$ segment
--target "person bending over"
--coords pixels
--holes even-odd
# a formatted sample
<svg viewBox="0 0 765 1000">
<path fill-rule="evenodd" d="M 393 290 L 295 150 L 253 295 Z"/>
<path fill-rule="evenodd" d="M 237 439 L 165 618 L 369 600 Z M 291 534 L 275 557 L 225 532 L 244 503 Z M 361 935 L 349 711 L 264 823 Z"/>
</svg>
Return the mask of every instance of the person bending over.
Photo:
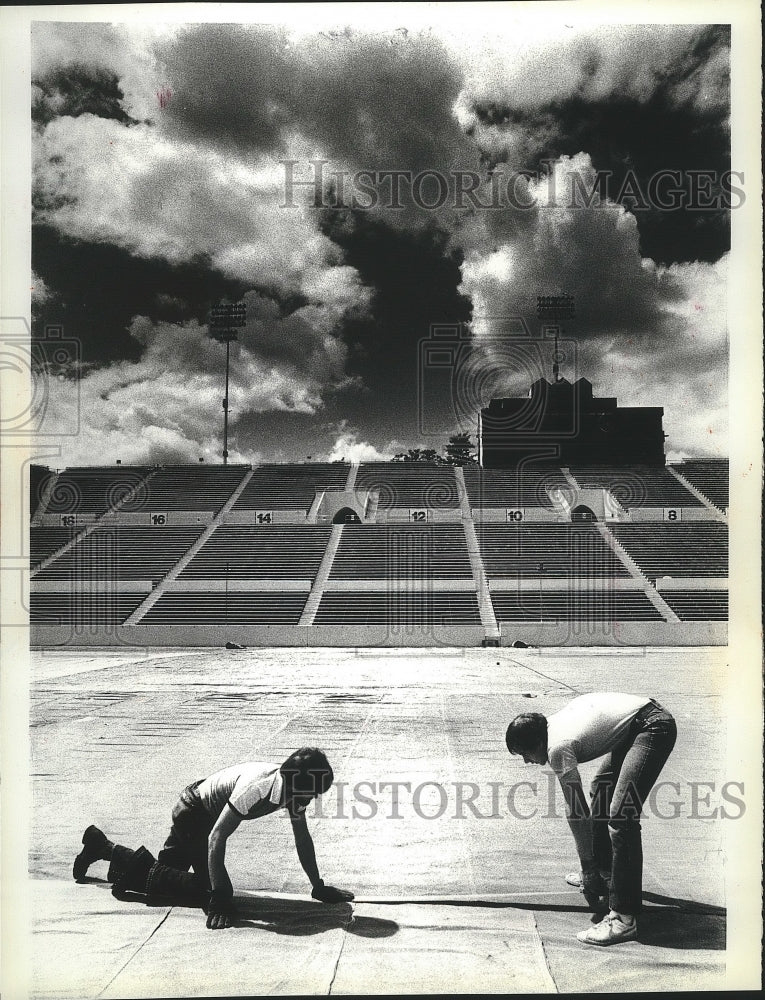
<svg viewBox="0 0 765 1000">
<path fill-rule="evenodd" d="M 677 732 L 674 717 L 654 699 L 625 694 L 598 692 L 577 697 L 548 718 L 538 713 L 521 713 L 509 725 L 505 736 L 509 753 L 522 756 L 525 763 L 549 764 L 557 775 L 565 797 L 567 816 L 581 864 L 581 879 L 567 878 L 582 887 L 589 905 L 595 909 L 600 896 L 608 895 L 609 912 L 601 922 L 576 936 L 587 944 L 608 945 L 637 938 L 637 918 L 642 906 L 642 873 L 643 861 L 640 818 L 642 807 L 675 744 Z M 591 785 L 591 812 L 584 795 L 578 765 L 606 755 Z"/>
<path fill-rule="evenodd" d="M 256 762 L 247 762 L 230 766 L 186 787 L 172 811 L 172 825 L 164 845 L 156 860 L 144 846 L 135 851 L 110 841 L 102 831 L 91 824 L 82 836 L 83 849 L 74 860 L 73 877 L 78 881 L 84 879 L 91 864 L 98 860 L 109 861 L 108 880 L 113 883 L 112 893 L 118 898 L 128 891 L 146 894 L 178 897 L 202 906 L 207 912 L 207 928 L 218 929 L 232 926 L 237 916 L 233 901 L 233 887 L 225 865 L 225 853 L 228 840 L 243 820 L 255 819 L 284 808 L 290 817 L 298 858 L 311 883 L 313 898 L 329 904 L 354 899 L 353 893 L 324 884 L 319 874 L 313 842 L 306 822 L 305 809 L 312 800 L 329 789 L 334 779 L 332 768 L 323 752 L 315 748 L 303 748 L 294 752 L 279 766 Z"/>
</svg>

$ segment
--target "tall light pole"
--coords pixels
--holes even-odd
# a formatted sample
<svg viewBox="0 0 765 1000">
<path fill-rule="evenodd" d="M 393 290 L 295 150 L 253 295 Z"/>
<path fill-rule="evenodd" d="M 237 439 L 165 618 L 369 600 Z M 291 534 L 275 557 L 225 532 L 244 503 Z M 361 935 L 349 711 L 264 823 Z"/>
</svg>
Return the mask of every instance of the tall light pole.
<svg viewBox="0 0 765 1000">
<path fill-rule="evenodd" d="M 570 295 L 562 295 L 558 296 L 537 296 L 537 311 L 539 320 L 552 319 L 554 326 L 555 344 L 553 360 L 553 382 L 559 381 L 559 363 L 560 359 L 558 341 L 559 334 L 562 332 L 561 319 L 572 318 L 575 314 L 574 297 Z"/>
<path fill-rule="evenodd" d="M 225 391 L 223 402 L 224 419 L 223 464 L 227 466 L 228 451 L 229 372 L 230 352 L 230 342 L 237 339 L 237 329 L 246 326 L 246 305 L 242 303 L 226 303 L 213 307 L 210 314 L 209 327 L 213 338 L 226 344 L 226 358 Z"/>
</svg>

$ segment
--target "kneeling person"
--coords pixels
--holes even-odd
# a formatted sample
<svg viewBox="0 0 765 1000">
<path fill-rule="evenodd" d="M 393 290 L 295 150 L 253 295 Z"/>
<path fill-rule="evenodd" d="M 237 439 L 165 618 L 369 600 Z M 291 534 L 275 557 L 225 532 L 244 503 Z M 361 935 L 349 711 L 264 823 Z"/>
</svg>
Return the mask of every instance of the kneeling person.
<svg viewBox="0 0 765 1000">
<path fill-rule="evenodd" d="M 576 698 L 548 718 L 538 713 L 522 713 L 509 724 L 505 742 L 510 753 L 522 756 L 525 763 L 549 764 L 556 773 L 564 793 L 568 822 L 574 837 L 582 871 L 581 884 L 591 907 L 601 895 L 608 894 L 610 911 L 598 925 L 576 935 L 584 943 L 606 945 L 636 938 L 636 918 L 642 906 L 642 871 L 643 863 L 640 816 L 644 803 L 675 744 L 677 731 L 674 717 L 653 699 L 624 694 L 599 692 Z M 577 765 L 607 755 L 592 784 L 592 813 L 584 795 Z"/>
<path fill-rule="evenodd" d="M 312 884 L 312 897 L 328 904 L 354 899 L 352 893 L 326 885 L 319 875 L 313 842 L 306 822 L 305 809 L 312 800 L 329 789 L 334 779 L 332 769 L 323 751 L 313 748 L 302 748 L 294 753 L 279 767 L 252 761 L 230 766 L 186 787 L 172 811 L 172 825 L 164 846 L 156 860 L 143 846 L 136 851 L 113 843 L 95 826 L 87 827 L 82 839 L 83 849 L 74 861 L 73 876 L 78 881 L 84 878 L 91 863 L 98 860 L 109 861 L 108 880 L 113 883 L 113 894 L 119 896 L 127 891 L 156 895 L 176 896 L 202 906 L 207 911 L 207 928 L 218 929 L 231 926 L 236 918 L 232 884 L 225 866 L 225 852 L 228 839 L 242 821 L 259 818 L 282 808 L 289 813 L 299 861 Z"/>
</svg>

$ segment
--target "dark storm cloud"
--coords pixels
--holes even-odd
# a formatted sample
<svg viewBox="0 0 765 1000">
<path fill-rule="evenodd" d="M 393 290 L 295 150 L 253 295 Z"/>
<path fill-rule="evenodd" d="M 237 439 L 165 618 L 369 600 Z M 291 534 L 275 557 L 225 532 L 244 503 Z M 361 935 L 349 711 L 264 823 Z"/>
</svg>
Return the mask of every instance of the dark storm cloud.
<svg viewBox="0 0 765 1000">
<path fill-rule="evenodd" d="M 382 389 L 387 386 L 397 395 L 405 388 L 412 390 L 417 371 L 417 352 L 419 340 L 428 337 L 431 324 L 467 322 L 471 314 L 470 299 L 459 293 L 461 253 L 449 247 L 449 236 L 436 228 L 411 233 L 389 227 L 384 221 L 356 212 L 325 212 L 322 218 L 322 230 L 343 249 L 346 261 L 358 271 L 364 281 L 375 289 L 369 317 L 346 320 L 343 326 L 343 337 L 350 349 L 349 363 L 354 373 L 361 374 L 369 387 Z"/>
<path fill-rule="evenodd" d="M 105 68 L 74 63 L 51 70 L 43 75 L 33 78 L 32 120 L 36 124 L 45 126 L 56 117 L 64 116 L 75 117 L 88 113 L 103 118 L 111 118 L 125 125 L 137 124 L 137 120 L 127 114 L 123 106 L 124 94 L 120 86 L 117 74 Z"/>
<path fill-rule="evenodd" d="M 730 247 L 729 185 L 726 192 L 725 173 L 731 169 L 729 130 L 729 27 L 722 24 L 698 29 L 689 39 L 686 47 L 661 61 L 654 52 L 647 52 L 643 79 L 635 70 L 642 34 L 635 32 L 632 59 L 609 65 L 603 45 L 579 41 L 568 82 L 568 93 L 536 104 L 525 94 L 518 104 L 505 100 L 475 100 L 472 107 L 478 125 L 472 129 L 490 164 L 522 161 L 523 168 L 539 174 L 550 161 L 587 151 L 596 170 L 605 172 L 601 192 L 633 211 L 638 221 L 641 253 L 659 263 L 699 260 L 716 261 Z M 688 198 L 688 209 L 667 209 L 650 202 L 651 179 L 661 171 L 679 171 L 681 185 Z M 710 175 L 703 207 L 695 208 L 693 171 L 704 171 Z"/>
<path fill-rule="evenodd" d="M 411 169 L 446 167 L 462 147 L 460 132 L 450 110 L 462 86 L 462 72 L 438 38 L 401 32 L 379 37 L 352 31 L 319 35 L 298 42 L 277 28 L 206 25 L 189 28 L 158 50 L 173 96 L 163 121 L 181 137 L 232 147 L 242 155 L 259 151 L 288 156 L 296 132 L 326 155 L 364 168 Z"/>
<path fill-rule="evenodd" d="M 607 195 L 632 175 L 641 186 L 654 169 L 721 169 L 727 166 L 727 36 L 723 30 L 676 27 L 602 29 L 516 39 L 509 35 L 476 48 L 429 34 L 293 33 L 261 26 L 196 25 L 120 40 L 102 25 L 77 37 L 50 30 L 36 75 L 52 81 L 62 66 L 91 66 L 67 112 L 42 121 L 36 131 L 36 205 L 41 225 L 35 240 L 39 324 L 61 322 L 74 329 L 101 370 L 88 372 L 81 388 L 120 452 L 139 435 L 142 453 L 218 454 L 221 361 L 204 326 L 210 304 L 222 298 L 246 300 L 249 320 L 237 346 L 232 424 L 241 453 L 300 457 L 302 439 L 312 442 L 306 452 L 369 457 L 423 442 L 417 404 L 423 388 L 420 347 L 434 323 L 472 323 L 478 362 L 495 363 L 487 317 L 521 316 L 536 331 L 536 295 L 573 292 L 577 299 L 576 337 L 582 363 L 603 395 L 631 391 L 648 379 L 653 396 L 687 391 L 695 419 L 718 404 L 708 369 L 724 365 L 723 270 L 712 264 L 661 267 L 673 261 L 717 261 L 727 244 L 727 212 L 626 212 L 611 200 L 572 213 L 550 200 L 544 179 L 529 180 L 522 194 L 526 209 L 479 210 L 387 208 L 383 201 L 370 212 L 317 212 L 306 199 L 285 210 L 283 159 L 296 159 L 301 179 L 311 158 L 330 160 L 326 171 L 456 169 L 548 170 L 556 177 L 582 180 L 588 190 L 598 170 L 612 173 Z M 449 387 L 430 396 L 429 430 L 451 432 Z M 265 413 L 277 430 L 264 434 Z"/>
<path fill-rule="evenodd" d="M 205 322 L 211 304 L 226 296 L 236 299 L 246 290 L 241 284 L 228 280 L 210 268 L 206 261 L 174 266 L 162 260 L 137 258 L 115 245 L 69 240 L 50 226 L 35 225 L 32 231 L 32 249 L 35 271 L 45 284 L 49 296 L 37 306 L 33 332 L 36 337 L 43 337 L 46 325 L 63 325 L 65 336 L 77 338 L 85 363 L 102 363 L 122 359 L 137 360 L 142 348 L 128 330 L 135 314 L 150 315 L 157 319 L 176 323 L 194 319 L 201 323 Z"/>
</svg>

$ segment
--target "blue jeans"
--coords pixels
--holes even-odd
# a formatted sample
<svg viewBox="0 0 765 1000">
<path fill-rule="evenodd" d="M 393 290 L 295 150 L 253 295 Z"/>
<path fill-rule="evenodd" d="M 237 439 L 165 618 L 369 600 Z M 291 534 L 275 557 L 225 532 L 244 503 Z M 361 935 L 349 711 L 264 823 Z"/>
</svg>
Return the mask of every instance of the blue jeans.
<svg viewBox="0 0 765 1000">
<path fill-rule="evenodd" d="M 182 871 L 187 871 L 192 868 L 204 888 L 209 888 L 210 884 L 208 866 L 208 837 L 216 820 L 204 809 L 196 788 L 200 781 L 185 788 L 172 812 L 172 824 L 171 829 L 157 860 L 163 864 Z"/>
<path fill-rule="evenodd" d="M 642 875 L 643 861 L 640 818 L 644 802 L 662 770 L 675 744 L 677 733 L 675 719 L 657 702 L 653 700 L 636 715 L 624 741 L 606 757 L 591 785 L 591 806 L 594 856 L 598 869 L 603 872 L 611 871 L 609 902 L 611 909 L 621 913 L 635 915 L 640 912 L 642 904 Z"/>
</svg>

